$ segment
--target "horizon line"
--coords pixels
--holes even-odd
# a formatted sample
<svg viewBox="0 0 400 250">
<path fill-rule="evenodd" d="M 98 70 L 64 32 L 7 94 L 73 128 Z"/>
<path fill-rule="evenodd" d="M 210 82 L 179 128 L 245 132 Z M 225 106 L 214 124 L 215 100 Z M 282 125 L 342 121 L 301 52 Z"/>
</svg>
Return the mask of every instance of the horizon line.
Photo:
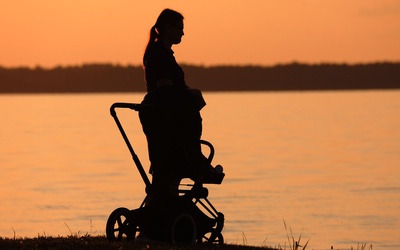
<svg viewBox="0 0 400 250">
<path fill-rule="evenodd" d="M 400 64 L 400 59 L 396 61 L 388 60 L 378 60 L 366 62 L 334 62 L 324 61 L 311 63 L 294 60 L 290 62 L 283 63 L 267 64 L 269 65 L 247 63 L 241 64 L 213 64 L 207 65 L 199 63 L 191 63 L 181 62 L 179 66 L 188 66 L 208 68 L 221 67 L 258 67 L 267 68 L 279 66 L 294 65 L 307 65 L 311 66 L 326 65 L 338 65 L 353 66 L 360 65 L 383 64 Z M 143 67 L 142 64 L 137 64 L 129 63 L 125 64 L 121 63 L 105 62 L 82 62 L 84 63 L 68 64 L 56 64 L 52 66 L 45 66 L 38 64 L 34 66 L 21 65 L 17 66 L 5 66 L 0 63 L 0 69 L 34 69 L 40 69 L 49 70 L 59 68 L 63 68 L 80 67 L 94 65 L 106 65 L 116 67 Z"/>
</svg>

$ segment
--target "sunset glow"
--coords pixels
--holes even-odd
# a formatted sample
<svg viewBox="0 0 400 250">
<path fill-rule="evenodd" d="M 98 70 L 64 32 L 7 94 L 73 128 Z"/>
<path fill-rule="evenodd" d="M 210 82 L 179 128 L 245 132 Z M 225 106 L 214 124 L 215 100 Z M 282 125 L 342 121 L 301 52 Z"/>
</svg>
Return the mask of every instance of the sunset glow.
<svg viewBox="0 0 400 250">
<path fill-rule="evenodd" d="M 161 10 L 168 7 L 180 11 L 185 17 L 185 34 L 181 45 L 174 47 L 178 62 L 205 65 L 228 64 L 242 64 L 269 65 L 294 61 L 310 63 L 330 62 L 337 63 L 351 63 L 385 61 L 400 61 L 400 0 L 302 0 L 257 0 L 183 1 L 167 1 L 162 0 L 144 1 L 119 0 L 115 1 L 97 0 L 72 1 L 68 0 L 40 0 L 36 1 L 22 0 L 20 1 L 4 1 L 0 6 L 0 66 L 10 67 L 39 65 L 44 67 L 99 62 L 137 65 L 141 63 L 143 50 L 147 41 L 149 29 L 154 23 Z"/>
</svg>

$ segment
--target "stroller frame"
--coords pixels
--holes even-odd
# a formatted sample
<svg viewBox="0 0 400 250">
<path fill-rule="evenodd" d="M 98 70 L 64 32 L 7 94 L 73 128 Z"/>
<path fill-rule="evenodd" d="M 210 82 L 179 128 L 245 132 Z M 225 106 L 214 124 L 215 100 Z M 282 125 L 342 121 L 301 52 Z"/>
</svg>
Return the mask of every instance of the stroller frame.
<svg viewBox="0 0 400 250">
<path fill-rule="evenodd" d="M 146 195 L 139 208 L 131 210 L 127 208 L 121 207 L 114 210 L 110 215 L 107 221 L 106 228 L 106 236 L 109 241 L 133 240 L 145 237 L 151 240 L 157 240 L 175 243 L 192 243 L 223 244 L 224 240 L 221 232 L 224 226 L 224 215 L 216 209 L 208 199 L 208 190 L 198 181 L 193 184 L 180 184 L 180 186 L 186 186 L 186 189 L 178 188 L 179 195 L 171 201 L 173 206 L 164 208 L 153 208 L 148 205 L 153 198 L 152 189 L 152 184 L 149 179 L 138 156 L 137 156 L 119 119 L 116 112 L 116 108 L 130 109 L 138 112 L 144 108 L 147 104 L 127 103 L 116 102 L 110 108 L 110 114 L 114 119 L 119 130 L 129 150 L 135 164 L 145 184 L 145 189 Z M 207 146 L 209 149 L 208 161 L 211 162 L 215 152 L 212 143 L 201 139 L 200 143 Z"/>
</svg>

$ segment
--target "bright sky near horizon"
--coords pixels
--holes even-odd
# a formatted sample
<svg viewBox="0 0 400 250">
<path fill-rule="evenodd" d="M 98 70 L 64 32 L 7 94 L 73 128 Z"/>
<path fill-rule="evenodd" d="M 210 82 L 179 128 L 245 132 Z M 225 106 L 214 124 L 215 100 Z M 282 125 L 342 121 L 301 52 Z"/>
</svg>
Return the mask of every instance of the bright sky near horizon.
<svg viewBox="0 0 400 250">
<path fill-rule="evenodd" d="M 357 63 L 383 61 L 400 61 L 400 0 L 214 0 L 193 1 L 177 0 L 151 0 L 147 1 L 119 0 L 112 1 L 108 0 L 20 0 L 16 1 L 1 1 L 0 6 L 0 66 L 10 67 L 21 66 L 36 66 L 49 67 L 90 63 L 140 64 L 150 28 L 154 24 L 159 13 L 165 8 L 172 8 L 182 13 L 185 17 L 185 35 L 180 45 L 173 47 L 178 62 L 202 65 L 248 65 L 271 65 L 296 61 L 307 63 Z"/>
</svg>

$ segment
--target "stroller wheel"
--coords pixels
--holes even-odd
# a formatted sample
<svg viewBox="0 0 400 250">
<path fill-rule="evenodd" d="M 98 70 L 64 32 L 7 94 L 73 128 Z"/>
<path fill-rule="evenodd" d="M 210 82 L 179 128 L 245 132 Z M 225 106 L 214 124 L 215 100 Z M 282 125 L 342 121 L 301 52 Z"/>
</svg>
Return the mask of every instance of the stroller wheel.
<svg viewBox="0 0 400 250">
<path fill-rule="evenodd" d="M 107 221 L 106 228 L 106 236 L 109 241 L 114 241 L 131 240 L 135 239 L 136 233 L 138 230 L 137 226 L 133 224 L 130 214 L 132 212 L 126 208 L 116 208 L 110 215 Z"/>
<path fill-rule="evenodd" d="M 173 216 L 171 221 L 172 221 L 171 225 L 170 226 L 170 234 L 172 243 L 189 244 L 194 243 L 196 239 L 197 233 L 197 228 L 196 223 L 193 217 L 193 216 L 188 213 L 180 213 L 176 215 L 178 216 Z"/>
<path fill-rule="evenodd" d="M 220 245 L 224 244 L 224 240 L 223 236 L 221 232 L 217 232 L 216 230 L 212 230 L 212 231 L 207 233 L 203 235 L 199 241 L 202 243 L 207 244 L 213 244 Z"/>
</svg>

